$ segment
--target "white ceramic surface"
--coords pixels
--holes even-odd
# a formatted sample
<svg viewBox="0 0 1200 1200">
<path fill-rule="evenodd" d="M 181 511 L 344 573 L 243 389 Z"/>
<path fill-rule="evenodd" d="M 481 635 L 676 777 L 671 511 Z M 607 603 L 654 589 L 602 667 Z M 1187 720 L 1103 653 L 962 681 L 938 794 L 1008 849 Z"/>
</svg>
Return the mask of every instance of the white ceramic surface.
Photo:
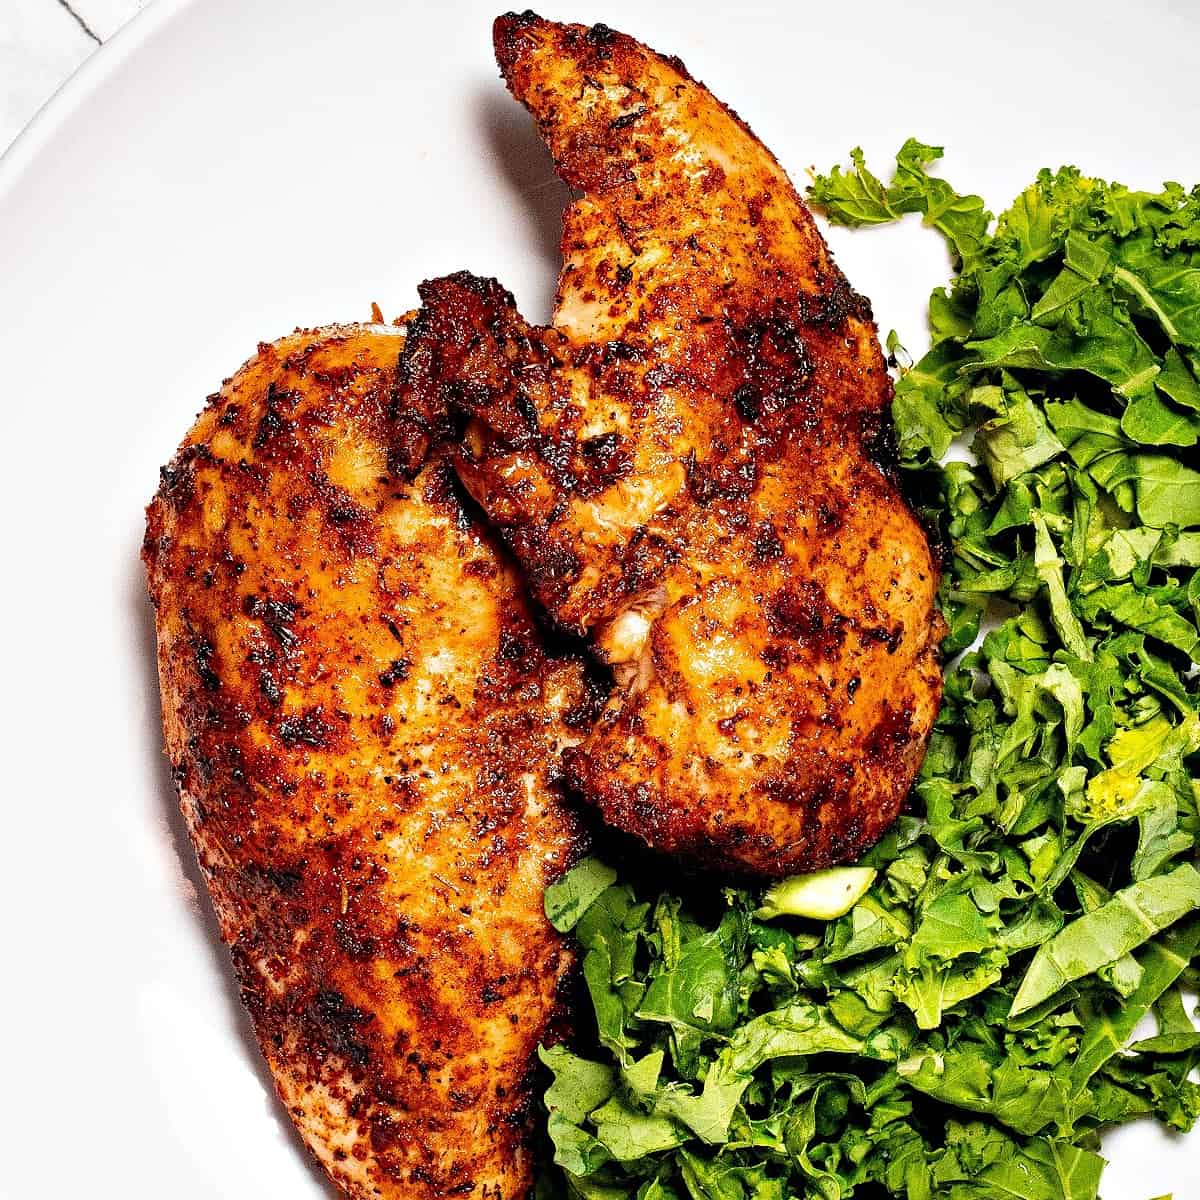
<svg viewBox="0 0 1200 1200">
<path fill-rule="evenodd" d="M 303 1200 L 328 1194 L 300 1151 L 253 1049 L 160 759 L 151 626 L 138 557 L 143 511 L 157 474 L 206 396 L 263 340 L 304 325 L 407 310 L 420 278 L 464 266 L 503 278 L 531 316 L 545 316 L 556 264 L 557 214 L 564 196 L 526 118 L 500 85 L 488 45 L 492 3 L 284 0 L 159 0 L 84 66 L 0 163 L 0 612 L 2 616 L 0 912 L 4 913 L 0 1196 Z M 1200 180 L 1200 91 L 1194 84 L 1200 17 L 1188 0 L 1125 3 L 754 4 L 553 2 L 546 15 L 609 22 L 681 57 L 750 122 L 796 176 L 839 159 L 858 142 L 881 165 L 910 133 L 948 146 L 947 176 L 1003 205 L 1040 165 L 1066 161 L 1138 185 Z M 948 269 L 938 238 L 914 225 L 831 239 L 847 273 L 912 349 L 922 348 L 924 296 Z M 1197 1144 L 1136 1128 L 1111 1139 L 1107 1200 L 1200 1197 Z"/>
<path fill-rule="evenodd" d="M 137 12 L 147 0 L 0 0 L 0 154 L 5 150 L 30 119 L 87 58 Z"/>
</svg>

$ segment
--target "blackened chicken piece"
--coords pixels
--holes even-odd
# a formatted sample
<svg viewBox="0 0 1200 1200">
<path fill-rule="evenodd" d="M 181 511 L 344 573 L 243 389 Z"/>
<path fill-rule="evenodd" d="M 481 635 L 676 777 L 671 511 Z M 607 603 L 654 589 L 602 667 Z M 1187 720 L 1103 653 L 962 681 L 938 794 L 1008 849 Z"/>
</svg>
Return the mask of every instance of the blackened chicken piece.
<svg viewBox="0 0 1200 1200">
<path fill-rule="evenodd" d="M 531 111 L 565 181 L 583 195 L 564 213 L 563 267 L 550 328 L 525 323 L 500 284 L 463 274 L 428 282 L 402 365 L 415 402 L 392 435 L 401 451 L 420 429 L 467 421 L 456 470 L 523 565 L 530 588 L 555 622 L 590 638 L 620 684 L 584 745 L 566 753 L 570 777 L 609 822 L 655 846 L 721 869 L 775 876 L 854 859 L 893 822 L 918 770 L 940 699 L 936 571 L 924 533 L 895 486 L 867 452 L 888 417 L 891 389 L 868 304 L 848 286 L 786 173 L 745 124 L 673 60 L 606 28 L 555 24 L 529 14 L 501 17 L 495 27 L 496 56 L 511 91 Z"/>
<path fill-rule="evenodd" d="M 574 740 L 566 715 L 588 704 L 582 663 L 543 654 L 514 565 L 460 501 L 451 471 L 435 454 L 406 483 L 389 472 L 388 455 L 402 333 L 379 324 L 302 332 L 266 346 L 214 396 L 186 438 L 149 509 L 144 553 L 156 615 L 166 744 L 189 829 L 255 1030 L 280 1097 L 314 1156 L 347 1195 L 362 1200 L 467 1197 L 520 1200 L 530 1187 L 530 1056 L 558 1018 L 559 988 L 572 956 L 543 914 L 543 887 L 577 854 L 580 832 L 553 781 L 562 747 Z"/>
</svg>

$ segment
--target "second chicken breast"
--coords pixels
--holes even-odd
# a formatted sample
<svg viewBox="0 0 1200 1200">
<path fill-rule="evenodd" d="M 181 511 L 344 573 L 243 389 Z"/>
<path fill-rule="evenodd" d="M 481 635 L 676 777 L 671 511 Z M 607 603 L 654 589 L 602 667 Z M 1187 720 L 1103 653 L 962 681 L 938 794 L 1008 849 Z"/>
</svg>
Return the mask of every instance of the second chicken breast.
<svg viewBox="0 0 1200 1200">
<path fill-rule="evenodd" d="M 567 754 L 570 776 L 606 819 L 655 847 L 722 868 L 776 876 L 855 858 L 893 822 L 920 765 L 941 695 L 936 571 L 923 530 L 869 450 L 886 426 L 891 387 L 867 302 L 849 288 L 786 174 L 747 127 L 674 61 L 606 28 L 560 25 L 526 14 L 501 17 L 495 28 L 497 58 L 513 94 L 531 110 L 566 182 L 584 194 L 564 214 L 563 268 L 552 327 L 531 327 L 499 284 L 462 274 L 427 283 L 404 360 L 416 407 L 395 428 L 401 451 L 457 413 L 468 420 L 456 466 L 463 481 L 514 550 L 535 596 L 557 623 L 587 636 L 615 672 L 619 687 L 583 746 Z"/>
</svg>

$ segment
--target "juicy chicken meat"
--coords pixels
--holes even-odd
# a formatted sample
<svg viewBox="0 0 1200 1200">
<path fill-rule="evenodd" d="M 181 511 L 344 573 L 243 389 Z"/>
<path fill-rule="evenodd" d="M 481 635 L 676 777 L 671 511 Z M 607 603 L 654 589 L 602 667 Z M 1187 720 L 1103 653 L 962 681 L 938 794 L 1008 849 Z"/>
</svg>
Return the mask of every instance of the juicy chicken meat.
<svg viewBox="0 0 1200 1200">
<path fill-rule="evenodd" d="M 590 636 L 620 685 L 585 744 L 567 754 L 569 775 L 609 822 L 656 846 L 722 868 L 774 876 L 854 858 L 894 820 L 918 769 L 940 698 L 935 569 L 923 531 L 875 456 L 888 440 L 891 389 L 868 304 L 847 285 L 788 176 L 742 121 L 688 75 L 682 64 L 607 28 L 555 24 L 528 13 L 501 17 L 494 28 L 497 59 L 512 93 L 530 109 L 566 183 L 582 194 L 564 213 L 562 269 L 551 328 L 529 326 L 499 284 L 462 274 L 426 283 L 402 366 L 415 402 L 396 424 L 394 451 L 401 466 L 456 420 L 468 420 L 456 469 L 520 560 L 534 595 L 559 625 Z"/>
<path fill-rule="evenodd" d="M 309 1148 L 349 1197 L 522 1197 L 532 1179 L 526 1143 L 531 1053 L 559 1018 L 559 989 L 571 955 L 543 917 L 543 885 L 571 862 L 581 833 L 554 790 L 558 752 L 596 712 L 581 663 L 544 653 L 513 568 L 458 498 L 452 473 L 435 458 L 406 483 L 388 472 L 388 435 L 402 334 L 383 325 L 306 331 L 267 346 L 213 397 L 169 467 L 149 511 L 144 553 L 156 614 L 166 743 L 189 829 L 255 1030 L 282 1099 Z"/>
</svg>

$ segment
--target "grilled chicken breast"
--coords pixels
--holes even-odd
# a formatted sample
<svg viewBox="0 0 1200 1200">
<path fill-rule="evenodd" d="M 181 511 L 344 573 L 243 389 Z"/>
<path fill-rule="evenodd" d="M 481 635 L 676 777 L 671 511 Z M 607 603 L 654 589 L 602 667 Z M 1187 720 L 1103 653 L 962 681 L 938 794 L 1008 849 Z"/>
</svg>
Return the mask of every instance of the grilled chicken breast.
<svg viewBox="0 0 1200 1200">
<path fill-rule="evenodd" d="M 149 511 L 144 553 L 156 615 L 166 743 L 187 822 L 259 1041 L 284 1103 L 309 1147 L 333 1180 L 351 1197 L 522 1197 L 532 1179 L 526 1146 L 529 1057 L 557 1016 L 558 991 L 571 956 L 543 916 L 543 887 L 575 854 L 580 830 L 554 787 L 558 753 L 595 714 L 580 662 L 544 653 L 513 568 L 458 497 L 452 474 L 434 457 L 403 483 L 387 469 L 388 439 L 402 335 L 390 326 L 305 331 L 266 346 L 211 400 L 168 469 Z"/>
<path fill-rule="evenodd" d="M 558 624 L 588 635 L 621 684 L 584 745 L 566 754 L 572 780 L 612 823 L 655 846 L 717 867 L 775 876 L 854 858 L 893 821 L 918 769 L 940 697 L 935 569 L 924 534 L 870 448 L 885 441 L 891 389 L 868 304 L 846 283 L 789 178 L 745 124 L 673 60 L 607 28 L 554 24 L 528 13 L 496 22 L 495 51 L 508 86 L 532 113 L 565 181 L 583 194 L 564 214 L 562 271 L 551 328 L 527 325 L 499 284 L 461 274 L 426 283 L 402 366 L 415 403 L 400 414 L 393 439 L 397 460 L 415 469 L 427 440 L 468 419 L 456 469 L 518 557 L 534 594 Z"/>
</svg>

